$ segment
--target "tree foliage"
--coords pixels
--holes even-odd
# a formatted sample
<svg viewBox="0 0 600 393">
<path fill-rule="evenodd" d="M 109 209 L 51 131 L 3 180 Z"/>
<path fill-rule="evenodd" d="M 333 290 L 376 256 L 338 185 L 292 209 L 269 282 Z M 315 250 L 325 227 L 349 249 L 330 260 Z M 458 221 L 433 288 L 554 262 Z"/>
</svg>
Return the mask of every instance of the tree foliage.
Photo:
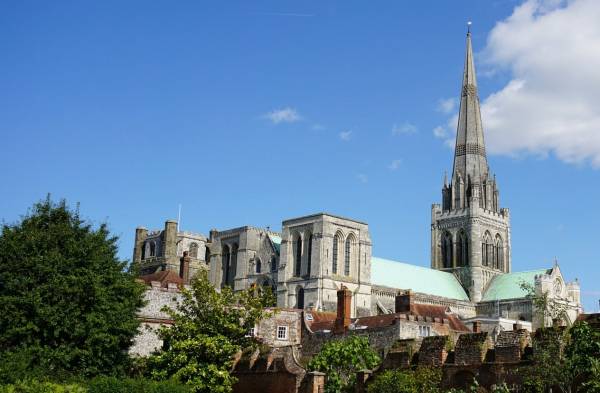
<svg viewBox="0 0 600 393">
<path fill-rule="evenodd" d="M 200 271 L 192 282 L 190 289 L 182 291 L 182 299 L 176 309 L 164 309 L 174 321 L 172 326 L 162 328 L 158 333 L 164 344 L 162 350 L 148 358 L 148 367 L 153 378 L 158 379 L 172 378 L 191 386 L 195 392 L 230 392 L 235 381 L 229 372 L 233 363 L 233 356 L 240 350 L 255 345 L 254 339 L 248 336 L 248 332 L 263 318 L 269 313 L 264 308 L 272 303 L 272 295 L 269 291 L 261 292 L 254 289 L 236 292 L 227 287 L 218 292 L 209 281 L 205 271 Z"/>
<path fill-rule="evenodd" d="M 134 276 L 124 271 L 126 264 L 117 258 L 117 237 L 110 235 L 106 223 L 95 229 L 92 224 L 81 219 L 78 211 L 69 210 L 64 200 L 55 204 L 48 197 L 45 201 L 35 204 L 29 213 L 14 225 L 3 225 L 0 237 L 0 360 L 0 378 L 10 379 L 12 374 L 39 373 L 54 376 L 65 374 L 78 374 L 82 376 L 91 376 L 104 373 L 118 373 L 124 369 L 128 361 L 127 350 L 140 325 L 135 313 L 143 304 L 143 286 L 135 282 Z"/>
<path fill-rule="evenodd" d="M 441 385 L 442 373 L 440 368 L 432 368 L 420 367 L 415 370 L 388 370 L 377 376 L 374 380 L 368 387 L 368 393 L 437 393 L 441 392 L 440 385 Z"/>
<path fill-rule="evenodd" d="M 575 382 L 582 385 L 582 391 L 587 392 L 600 393 L 600 331 L 592 329 L 586 322 L 577 322 L 570 330 L 570 339 L 565 351 L 565 357 L 567 361 Z"/>
<path fill-rule="evenodd" d="M 370 370 L 376 367 L 380 362 L 380 358 L 370 346 L 367 337 L 352 336 L 345 339 L 332 341 L 327 342 L 316 356 L 311 359 L 308 366 L 309 370 L 323 372 L 327 376 L 325 389 L 326 393 L 337 393 L 352 390 L 356 382 L 356 372 L 365 369 Z"/>
</svg>

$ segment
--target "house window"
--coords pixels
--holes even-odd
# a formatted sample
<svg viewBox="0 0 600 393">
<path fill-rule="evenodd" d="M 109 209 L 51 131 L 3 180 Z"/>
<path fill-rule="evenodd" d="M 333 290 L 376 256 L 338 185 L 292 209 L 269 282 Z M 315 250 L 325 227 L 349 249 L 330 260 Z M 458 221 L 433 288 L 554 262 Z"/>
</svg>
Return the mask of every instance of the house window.
<svg viewBox="0 0 600 393">
<path fill-rule="evenodd" d="M 280 340 L 287 340 L 288 338 L 288 327 L 286 326 L 278 326 L 277 329 L 277 339 Z"/>
<path fill-rule="evenodd" d="M 252 327 L 252 329 L 251 327 L 246 335 L 246 337 L 255 337 L 256 335 L 256 327 Z"/>
<path fill-rule="evenodd" d="M 422 337 L 426 337 L 431 336 L 431 327 L 429 326 L 419 326 L 419 336 Z"/>
</svg>

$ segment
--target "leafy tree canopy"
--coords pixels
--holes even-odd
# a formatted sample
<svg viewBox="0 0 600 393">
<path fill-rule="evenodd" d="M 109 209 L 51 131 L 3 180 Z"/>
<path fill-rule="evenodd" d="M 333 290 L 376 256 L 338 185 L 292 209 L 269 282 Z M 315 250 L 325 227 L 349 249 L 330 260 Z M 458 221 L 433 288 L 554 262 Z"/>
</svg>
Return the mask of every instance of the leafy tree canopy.
<svg viewBox="0 0 600 393">
<path fill-rule="evenodd" d="M 162 350 L 148 359 L 148 365 L 151 375 L 156 379 L 166 379 L 171 378 L 189 385 L 196 392 L 230 392 L 235 381 L 229 372 L 233 363 L 233 357 L 238 351 L 255 345 L 254 339 L 248 336 L 248 332 L 255 326 L 257 322 L 268 314 L 264 307 L 273 303 L 273 296 L 269 290 L 262 292 L 252 289 L 236 292 L 227 287 L 218 292 L 209 281 L 205 271 L 200 271 L 192 281 L 190 289 L 182 289 L 182 298 L 176 309 L 164 309 L 174 321 L 173 326 L 161 328 L 159 335 L 164 343 Z"/>
<path fill-rule="evenodd" d="M 441 368 L 418 368 L 414 371 L 410 370 L 388 370 L 375 377 L 374 381 L 368 386 L 368 393 L 437 393 L 441 392 L 440 386 L 442 378 Z"/>
<path fill-rule="evenodd" d="M 126 263 L 117 259 L 117 237 L 111 235 L 105 223 L 95 229 L 92 224 L 81 219 L 78 211 L 70 210 L 64 200 L 55 204 L 48 197 L 45 201 L 35 204 L 29 213 L 14 225 L 3 225 L 0 237 L 0 359 L 0 377 L 8 378 L 7 373 L 17 374 L 38 371 L 50 376 L 77 374 L 83 376 L 121 372 L 128 362 L 127 351 L 139 325 L 135 312 L 143 305 L 143 286 L 135 282 L 133 275 L 125 271 Z"/>
<path fill-rule="evenodd" d="M 365 369 L 371 370 L 377 366 L 380 362 L 380 358 L 370 346 L 367 337 L 352 336 L 343 340 L 330 341 L 326 343 L 318 354 L 312 358 L 308 366 L 310 370 L 324 372 L 327 377 L 325 389 L 325 393 L 338 393 L 352 390 L 356 382 L 356 372 Z"/>
</svg>

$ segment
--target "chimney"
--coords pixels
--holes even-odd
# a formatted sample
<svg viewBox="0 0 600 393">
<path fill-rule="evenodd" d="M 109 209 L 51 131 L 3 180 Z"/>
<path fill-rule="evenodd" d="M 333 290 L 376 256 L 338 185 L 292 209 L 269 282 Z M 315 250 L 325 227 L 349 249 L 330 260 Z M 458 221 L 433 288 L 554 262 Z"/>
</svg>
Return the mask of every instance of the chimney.
<svg viewBox="0 0 600 393">
<path fill-rule="evenodd" d="M 189 284 L 189 270 L 191 259 L 192 258 L 188 255 L 188 251 L 184 251 L 183 253 L 183 257 L 180 258 L 180 268 L 179 275 L 183 280 L 184 284 Z"/>
<path fill-rule="evenodd" d="M 472 327 L 473 325 L 472 329 L 473 333 L 477 333 L 481 332 L 481 322 L 479 321 L 474 321 Z"/>
<path fill-rule="evenodd" d="M 414 296 L 412 291 L 410 289 L 400 294 L 397 294 L 395 300 L 395 313 L 409 313 L 413 311 L 414 300 Z"/>
<path fill-rule="evenodd" d="M 334 332 L 337 334 L 341 334 L 347 330 L 350 324 L 351 306 L 352 293 L 348 288 L 343 285 L 337 292 L 337 316 L 335 322 Z"/>
</svg>

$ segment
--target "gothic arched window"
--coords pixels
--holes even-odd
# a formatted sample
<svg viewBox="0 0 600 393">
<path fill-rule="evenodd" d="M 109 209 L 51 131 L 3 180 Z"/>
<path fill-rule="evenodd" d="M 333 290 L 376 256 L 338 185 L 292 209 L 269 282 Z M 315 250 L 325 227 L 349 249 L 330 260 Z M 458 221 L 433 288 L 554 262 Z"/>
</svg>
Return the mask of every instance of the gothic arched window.
<svg viewBox="0 0 600 393">
<path fill-rule="evenodd" d="M 307 259 L 307 276 L 310 276 L 311 272 L 312 252 L 312 248 L 313 236 L 314 235 L 310 234 L 308 242 Z"/>
<path fill-rule="evenodd" d="M 302 246 L 302 240 L 300 235 L 299 234 L 296 240 L 296 248 L 294 264 L 294 269 L 295 276 L 300 276 L 301 274 L 301 268 Z"/>
<path fill-rule="evenodd" d="M 300 309 L 304 309 L 304 289 L 301 287 L 299 287 L 297 291 L 297 303 L 296 308 Z"/>
<path fill-rule="evenodd" d="M 234 280 L 236 275 L 237 263 L 237 256 L 239 247 L 238 244 L 234 243 L 231 249 L 230 266 L 229 282 L 228 285 L 230 285 L 232 289 L 234 286 Z"/>
<path fill-rule="evenodd" d="M 222 286 L 230 285 L 229 284 L 230 280 L 231 268 L 230 263 L 231 265 L 231 256 L 229 247 L 227 245 L 223 245 L 222 252 L 222 269 L 223 273 Z"/>
<path fill-rule="evenodd" d="M 452 243 L 452 236 L 449 232 L 445 232 L 442 236 L 441 249 L 442 259 L 442 263 L 444 268 L 449 268 L 453 267 L 452 264 L 452 252 L 453 248 Z"/>
<path fill-rule="evenodd" d="M 146 250 L 147 244 L 146 242 L 142 244 L 141 251 L 141 258 L 142 260 L 145 259 L 146 254 Z"/>
<path fill-rule="evenodd" d="M 151 241 L 150 244 L 150 257 L 152 257 L 156 256 L 156 245 L 154 241 Z"/>
<path fill-rule="evenodd" d="M 503 241 L 500 235 L 496 235 L 495 244 L 495 251 L 496 253 L 495 257 L 496 261 L 496 268 L 499 270 L 504 271 L 504 248 Z"/>
<path fill-rule="evenodd" d="M 197 258 L 198 256 L 198 245 L 197 243 L 193 243 L 190 245 L 189 252 L 189 256 L 193 258 Z"/>
<path fill-rule="evenodd" d="M 483 239 L 482 244 L 482 265 L 485 266 L 493 267 L 493 257 L 494 255 L 492 238 L 488 231 L 486 232 Z"/>
<path fill-rule="evenodd" d="M 351 256 L 352 248 L 352 241 L 353 239 L 351 235 L 349 235 L 346 240 L 345 245 L 345 250 L 344 269 L 344 273 L 345 277 L 350 275 L 351 265 L 351 260 L 352 254 Z"/>
<path fill-rule="evenodd" d="M 257 258 L 256 263 L 256 273 L 259 274 L 260 274 L 262 269 L 262 265 L 261 260 Z"/>
<path fill-rule="evenodd" d="M 274 255 L 271 259 L 271 272 L 277 272 L 278 268 L 277 264 L 277 260 L 275 256 Z"/>
<path fill-rule="evenodd" d="M 340 236 L 336 233 L 333 239 L 333 250 L 332 255 L 333 259 L 332 272 L 333 274 L 337 274 L 338 261 L 339 249 Z"/>
</svg>

